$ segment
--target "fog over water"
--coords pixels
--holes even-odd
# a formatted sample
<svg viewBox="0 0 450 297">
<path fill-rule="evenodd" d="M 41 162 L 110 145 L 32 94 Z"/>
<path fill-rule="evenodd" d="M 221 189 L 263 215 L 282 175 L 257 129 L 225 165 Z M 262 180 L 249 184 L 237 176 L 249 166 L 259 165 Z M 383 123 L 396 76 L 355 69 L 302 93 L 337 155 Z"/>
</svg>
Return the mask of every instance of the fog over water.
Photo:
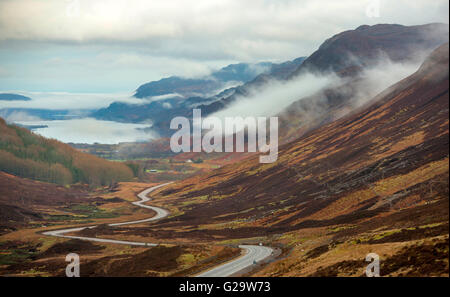
<svg viewBox="0 0 450 297">
<path fill-rule="evenodd" d="M 4 117 L 9 123 L 16 123 L 29 126 L 49 126 L 46 128 L 41 128 L 33 129 L 34 132 L 48 138 L 53 138 L 63 142 L 84 143 L 93 144 L 91 143 L 113 144 L 124 142 L 148 141 L 157 137 L 157 135 L 147 130 L 145 131 L 139 129 L 149 128 L 150 124 L 137 124 L 98 120 L 91 118 L 81 118 L 86 111 L 90 111 L 100 108 L 106 107 L 113 102 L 122 102 L 134 104 L 143 104 L 159 98 L 150 98 L 146 100 L 134 98 L 130 93 L 79 93 L 57 92 L 41 92 L 9 91 L 12 93 L 17 93 L 31 98 L 31 101 L 0 101 L 0 109 L 15 108 L 60 110 L 68 110 L 75 119 L 53 120 L 43 120 L 36 116 L 32 115 L 26 111 L 15 111 L 5 115 L 0 112 L 0 117 Z"/>
<path fill-rule="evenodd" d="M 147 124 L 132 124 L 98 120 L 90 118 L 85 118 L 81 119 L 64 120 L 46 121 L 34 121 L 20 122 L 20 124 L 29 125 L 45 125 L 49 127 L 45 128 L 38 128 L 33 130 L 33 132 L 48 138 L 53 138 L 66 143 L 70 142 L 77 143 L 86 143 L 91 144 L 95 143 L 110 144 L 115 144 L 123 142 L 129 142 L 148 141 L 158 136 L 153 133 L 141 130 L 150 126 Z"/>
</svg>

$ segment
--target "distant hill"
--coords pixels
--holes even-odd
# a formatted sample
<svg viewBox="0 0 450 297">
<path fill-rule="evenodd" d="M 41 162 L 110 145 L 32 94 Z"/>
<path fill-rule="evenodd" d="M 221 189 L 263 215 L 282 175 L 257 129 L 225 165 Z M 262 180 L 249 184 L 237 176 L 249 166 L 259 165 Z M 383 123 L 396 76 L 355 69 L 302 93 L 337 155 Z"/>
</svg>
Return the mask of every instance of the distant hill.
<svg viewBox="0 0 450 297">
<path fill-rule="evenodd" d="M 13 125 L 9 125 L 0 117 L 0 171 L 16 175 L 22 177 L 64 185 L 81 182 L 93 186 L 110 185 L 116 182 L 129 180 L 134 177 L 132 169 L 124 163 L 108 161 L 88 154 L 82 153 L 65 144 L 53 139 L 47 139 L 41 136 L 35 134 L 26 129 Z"/>
<path fill-rule="evenodd" d="M 7 93 L 0 93 L 0 100 L 7 101 L 30 101 L 31 99 L 31 98 L 21 95 L 17 94 Z"/>
<path fill-rule="evenodd" d="M 233 82 L 241 84 L 253 79 L 258 75 L 262 73 L 268 72 L 273 64 L 269 62 L 260 62 L 262 63 L 252 64 L 242 63 L 229 65 L 217 71 L 206 77 L 196 79 L 173 76 L 156 81 L 149 82 L 138 87 L 134 96 L 140 98 L 176 94 L 186 97 L 199 96 L 204 96 L 214 92 L 216 92 L 227 85 L 227 83 Z"/>
</svg>

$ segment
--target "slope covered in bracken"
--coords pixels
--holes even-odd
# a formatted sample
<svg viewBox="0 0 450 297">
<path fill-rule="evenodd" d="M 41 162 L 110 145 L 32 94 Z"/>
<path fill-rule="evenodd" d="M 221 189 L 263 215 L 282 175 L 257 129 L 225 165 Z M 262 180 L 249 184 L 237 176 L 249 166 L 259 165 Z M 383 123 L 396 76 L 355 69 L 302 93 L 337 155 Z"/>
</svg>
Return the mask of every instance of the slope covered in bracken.
<svg viewBox="0 0 450 297">
<path fill-rule="evenodd" d="M 278 161 L 271 164 L 259 164 L 257 156 L 216 170 L 211 173 L 186 180 L 160 192 L 159 202 L 172 210 L 175 215 L 157 224 L 165 228 L 183 227 L 179 235 L 211 239 L 231 239 L 258 237 L 273 240 L 282 234 L 295 234 L 332 228 L 336 232 L 323 237 L 337 242 L 349 236 L 354 237 L 369 231 L 397 228 L 427 228 L 434 225 L 438 230 L 418 233 L 447 236 L 444 245 L 448 252 L 448 107 L 449 103 L 448 90 L 448 44 L 444 44 L 434 51 L 425 61 L 417 72 L 392 86 L 371 100 L 369 104 L 339 120 L 321 127 L 308 133 L 299 139 L 280 148 Z M 448 273 L 448 261 L 443 271 Z M 328 250 L 328 246 L 319 255 Z"/>
</svg>

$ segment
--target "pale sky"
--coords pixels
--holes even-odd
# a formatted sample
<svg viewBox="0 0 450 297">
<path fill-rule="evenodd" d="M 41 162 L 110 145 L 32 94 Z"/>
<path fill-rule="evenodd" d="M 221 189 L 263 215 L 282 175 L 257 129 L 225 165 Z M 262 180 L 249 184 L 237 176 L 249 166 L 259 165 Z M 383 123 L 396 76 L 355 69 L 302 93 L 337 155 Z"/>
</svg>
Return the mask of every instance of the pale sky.
<svg viewBox="0 0 450 297">
<path fill-rule="evenodd" d="M 199 76 L 208 74 L 211 70 L 236 62 L 283 61 L 311 54 L 325 39 L 345 30 L 353 29 L 363 24 L 391 23 L 414 25 L 436 22 L 449 23 L 448 0 L 344 0 L 340 1 L 330 0 L 276 0 L 115 0 L 0 0 L 0 92 L 18 90 L 39 92 L 43 91 L 104 93 L 113 92 L 131 92 L 143 83 L 170 75 Z"/>
</svg>

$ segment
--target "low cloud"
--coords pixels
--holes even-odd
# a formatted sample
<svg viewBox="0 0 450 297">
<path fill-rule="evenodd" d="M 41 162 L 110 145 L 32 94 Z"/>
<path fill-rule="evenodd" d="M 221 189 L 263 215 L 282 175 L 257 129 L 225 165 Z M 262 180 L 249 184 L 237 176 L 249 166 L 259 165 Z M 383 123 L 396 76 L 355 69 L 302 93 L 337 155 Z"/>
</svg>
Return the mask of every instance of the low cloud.
<svg viewBox="0 0 450 297">
<path fill-rule="evenodd" d="M 357 81 L 353 78 L 342 78 L 331 72 L 321 75 L 305 73 L 289 81 L 272 80 L 260 87 L 251 89 L 248 96 L 239 96 L 230 106 L 209 116 L 223 118 L 228 117 L 268 117 L 282 114 L 288 107 L 291 112 L 295 110 L 301 113 L 304 120 L 309 121 L 328 112 L 328 106 L 324 91 L 331 88 L 335 93 L 346 97 L 346 109 L 339 111 L 342 113 L 332 115 L 336 118 L 343 116 L 352 110 L 367 103 L 378 94 L 399 81 L 414 73 L 419 67 L 427 53 L 418 52 L 415 59 L 399 63 L 393 62 L 386 57 L 381 55 L 371 66 L 363 70 L 359 75 Z M 306 98 L 315 98 L 308 102 L 307 110 L 303 110 L 304 105 L 297 103 Z"/>
<path fill-rule="evenodd" d="M 161 95 L 157 96 L 145 97 L 144 100 L 145 101 L 148 103 L 158 101 L 160 101 L 172 98 L 182 98 L 183 96 L 177 93 L 171 93 L 169 94 Z"/>
<path fill-rule="evenodd" d="M 47 128 L 41 128 L 34 130 L 36 133 L 48 138 L 53 138 L 66 143 L 70 142 L 75 143 L 86 143 L 91 144 L 95 143 L 110 144 L 115 144 L 123 142 L 127 142 L 148 141 L 158 137 L 158 135 L 150 130 L 148 125 L 142 124 L 131 124 L 97 120 L 90 118 L 85 118 L 83 119 L 79 119 L 59 121 L 43 121 L 28 123 L 26 124 L 32 124 L 47 125 Z"/>
<path fill-rule="evenodd" d="M 9 113 L 5 111 L 0 111 L 0 117 L 4 118 L 8 123 L 21 122 L 39 121 L 41 120 L 39 117 L 31 115 L 25 112 L 21 111 L 14 111 L 10 113 Z"/>
<path fill-rule="evenodd" d="M 396 83 L 417 71 L 421 64 L 421 61 L 417 60 L 412 60 L 400 63 L 392 61 L 386 58 L 379 60 L 377 64 L 365 70 L 361 75 L 362 79 L 358 85 L 358 88 L 356 94 L 351 101 L 354 107 L 358 107 L 367 103 L 375 96 Z"/>
<path fill-rule="evenodd" d="M 225 109 L 211 115 L 217 117 L 221 118 L 239 116 L 245 117 L 272 116 L 277 114 L 283 110 L 293 102 L 303 97 L 311 95 L 328 85 L 336 79 L 334 75 L 327 75 L 321 76 L 308 73 L 289 81 L 282 81 L 274 80 L 270 81 L 259 88 L 250 89 L 248 96 L 241 96 L 237 97 L 235 102 Z"/>
<path fill-rule="evenodd" d="M 56 92 L 35 92 L 13 91 L 7 91 L 10 93 L 17 93 L 31 98 L 31 101 L 0 101 L 0 109 L 5 108 L 22 108 L 39 109 L 62 110 L 86 110 L 97 109 L 109 106 L 113 102 L 122 102 L 136 104 L 142 104 L 143 100 L 132 97 L 132 94 L 122 93 L 78 93 Z"/>
</svg>

